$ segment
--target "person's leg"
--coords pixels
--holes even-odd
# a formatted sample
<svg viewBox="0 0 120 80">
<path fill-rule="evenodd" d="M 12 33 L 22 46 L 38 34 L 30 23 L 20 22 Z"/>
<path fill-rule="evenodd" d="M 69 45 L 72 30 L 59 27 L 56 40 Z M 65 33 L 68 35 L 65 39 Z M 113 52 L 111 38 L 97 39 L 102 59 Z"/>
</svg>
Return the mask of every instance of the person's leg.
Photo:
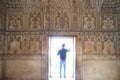
<svg viewBox="0 0 120 80">
<path fill-rule="evenodd" d="M 62 76 L 62 61 L 60 61 L 60 79 Z"/>
<path fill-rule="evenodd" d="M 64 78 L 66 78 L 66 61 L 64 61 Z"/>
</svg>

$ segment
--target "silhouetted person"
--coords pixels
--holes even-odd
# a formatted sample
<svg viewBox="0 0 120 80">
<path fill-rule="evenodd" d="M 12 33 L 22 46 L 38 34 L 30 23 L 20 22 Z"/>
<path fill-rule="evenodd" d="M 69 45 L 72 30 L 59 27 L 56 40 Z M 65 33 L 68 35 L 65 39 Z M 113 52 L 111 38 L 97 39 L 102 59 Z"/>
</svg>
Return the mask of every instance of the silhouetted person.
<svg viewBox="0 0 120 80">
<path fill-rule="evenodd" d="M 60 55 L 60 79 L 62 76 L 62 66 L 63 64 L 64 72 L 64 79 L 66 76 L 66 55 L 68 51 L 71 51 L 69 50 L 64 48 L 65 46 L 65 44 L 62 44 L 62 49 L 59 50 L 57 55 Z"/>
</svg>

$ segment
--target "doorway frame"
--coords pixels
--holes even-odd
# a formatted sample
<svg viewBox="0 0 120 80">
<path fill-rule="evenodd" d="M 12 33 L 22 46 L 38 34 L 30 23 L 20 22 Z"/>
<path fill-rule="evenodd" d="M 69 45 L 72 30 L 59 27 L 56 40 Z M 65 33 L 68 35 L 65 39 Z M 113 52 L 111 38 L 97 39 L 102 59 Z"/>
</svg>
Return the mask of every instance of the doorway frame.
<svg viewBox="0 0 120 80">
<path fill-rule="evenodd" d="M 74 57 L 73 61 L 74 63 L 73 67 L 74 66 L 73 68 L 74 72 L 73 71 L 74 75 L 74 80 L 76 80 L 76 57 L 77 59 L 76 54 L 77 56 L 76 51 L 76 36 L 70 35 L 63 35 L 65 36 L 61 35 L 49 35 L 48 37 L 49 41 L 48 46 L 48 80 L 49 80 L 50 76 L 50 60 L 49 62 L 51 54 L 51 48 L 50 50 L 51 46 L 51 41 L 53 36 L 54 39 L 55 37 L 58 38 L 63 38 L 61 37 L 66 38 L 64 37 L 68 38 L 72 38 L 73 39 L 73 43 L 74 47 L 73 45 L 74 51 L 73 49 L 74 55 L 73 59 Z"/>
</svg>

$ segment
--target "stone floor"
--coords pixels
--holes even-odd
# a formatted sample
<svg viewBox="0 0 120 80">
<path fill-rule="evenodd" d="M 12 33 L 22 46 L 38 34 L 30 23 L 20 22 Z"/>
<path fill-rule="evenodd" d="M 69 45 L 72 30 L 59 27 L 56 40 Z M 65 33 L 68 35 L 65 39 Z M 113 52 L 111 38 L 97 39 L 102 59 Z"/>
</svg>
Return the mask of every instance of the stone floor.
<svg viewBox="0 0 120 80">
<path fill-rule="evenodd" d="M 75 80 L 75 78 L 49 78 L 49 80 Z"/>
</svg>

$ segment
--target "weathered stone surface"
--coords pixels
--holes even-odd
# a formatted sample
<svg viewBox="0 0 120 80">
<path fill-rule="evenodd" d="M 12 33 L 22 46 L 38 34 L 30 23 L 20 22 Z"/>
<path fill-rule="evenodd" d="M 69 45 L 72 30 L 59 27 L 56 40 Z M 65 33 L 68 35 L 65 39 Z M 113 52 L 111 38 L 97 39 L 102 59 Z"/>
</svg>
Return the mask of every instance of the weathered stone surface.
<svg viewBox="0 0 120 80">
<path fill-rule="evenodd" d="M 2 80 L 2 61 L 0 61 L 0 80 Z"/>
<path fill-rule="evenodd" d="M 27 61 L 23 60 L 9 60 L 7 61 L 6 62 L 5 75 L 5 79 L 8 80 L 12 79 L 15 80 L 19 80 L 17 79 L 22 80 L 22 79 L 25 80 L 38 80 L 39 79 L 40 80 L 41 78 L 41 61 L 35 60 L 25 60 Z"/>
<path fill-rule="evenodd" d="M 118 71 L 117 60 L 115 61 L 116 60 L 112 61 L 103 61 L 105 60 L 101 61 L 99 60 L 97 61 L 84 61 L 83 64 L 83 80 L 118 80 Z"/>
<path fill-rule="evenodd" d="M 75 36 L 76 40 L 76 46 L 75 44 L 76 50 L 76 74 L 76 80 L 120 80 L 120 26 L 120 0 L 0 0 L 0 61 L 0 80 L 4 77 L 3 79 L 8 80 L 48 80 L 48 63 L 49 57 L 48 59 L 49 49 L 49 36 Z M 4 68 L 2 68 L 2 60 L 4 60 Z"/>
</svg>

